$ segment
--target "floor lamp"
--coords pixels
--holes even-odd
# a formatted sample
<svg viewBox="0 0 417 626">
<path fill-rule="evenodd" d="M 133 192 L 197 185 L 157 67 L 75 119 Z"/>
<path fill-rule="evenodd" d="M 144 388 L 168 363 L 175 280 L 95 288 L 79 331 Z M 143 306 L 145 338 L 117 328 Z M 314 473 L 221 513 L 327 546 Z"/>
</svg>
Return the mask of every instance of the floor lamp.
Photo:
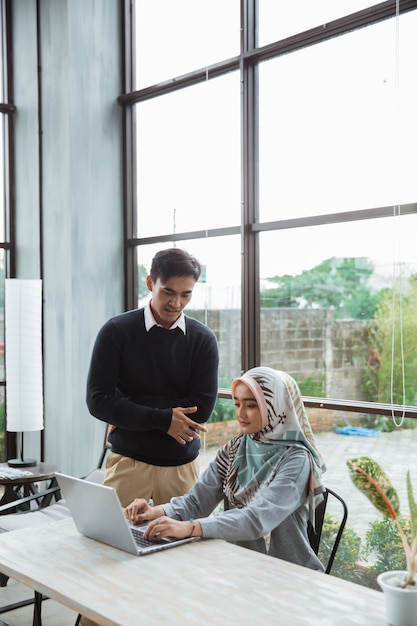
<svg viewBox="0 0 417 626">
<path fill-rule="evenodd" d="M 8 460 L 8 465 L 14 467 L 24 467 L 38 464 L 36 459 L 24 458 L 23 445 L 23 436 L 25 431 L 40 431 L 44 428 L 43 412 L 42 321 L 42 280 L 5 279 L 5 357 L 6 379 L 6 431 L 18 433 L 18 442 L 20 450 L 20 458 Z"/>
</svg>

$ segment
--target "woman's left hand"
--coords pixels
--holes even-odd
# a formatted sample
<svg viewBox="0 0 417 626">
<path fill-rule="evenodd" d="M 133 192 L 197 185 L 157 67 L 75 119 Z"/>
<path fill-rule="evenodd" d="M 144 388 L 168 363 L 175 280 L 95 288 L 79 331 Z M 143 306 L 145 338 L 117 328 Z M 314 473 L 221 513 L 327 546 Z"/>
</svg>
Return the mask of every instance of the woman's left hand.
<svg viewBox="0 0 417 626">
<path fill-rule="evenodd" d="M 198 537 L 202 536 L 201 527 L 198 520 L 192 521 L 178 521 L 164 516 L 150 522 L 145 530 L 144 537 L 147 539 L 155 541 L 159 540 L 165 537 L 170 537 L 180 539 L 191 537 Z"/>
</svg>

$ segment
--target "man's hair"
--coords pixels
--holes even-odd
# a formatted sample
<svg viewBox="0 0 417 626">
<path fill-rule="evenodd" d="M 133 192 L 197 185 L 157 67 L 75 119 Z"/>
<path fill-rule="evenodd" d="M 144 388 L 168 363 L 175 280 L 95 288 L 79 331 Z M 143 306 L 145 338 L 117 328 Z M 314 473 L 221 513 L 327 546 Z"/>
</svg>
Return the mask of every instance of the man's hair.
<svg viewBox="0 0 417 626">
<path fill-rule="evenodd" d="M 201 273 L 201 265 L 197 259 L 184 250 L 177 248 L 172 248 L 157 252 L 153 258 L 150 271 L 151 278 L 154 282 L 159 278 L 163 284 L 170 278 L 174 276 L 187 277 L 193 277 L 197 283 Z"/>
</svg>

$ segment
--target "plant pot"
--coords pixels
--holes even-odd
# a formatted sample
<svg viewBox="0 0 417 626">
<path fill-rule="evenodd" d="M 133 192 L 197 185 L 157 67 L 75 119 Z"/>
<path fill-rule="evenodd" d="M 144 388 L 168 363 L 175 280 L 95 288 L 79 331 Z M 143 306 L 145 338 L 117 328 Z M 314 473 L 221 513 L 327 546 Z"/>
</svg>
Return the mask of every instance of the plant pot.
<svg viewBox="0 0 417 626">
<path fill-rule="evenodd" d="M 416 578 L 416 587 L 402 588 L 398 585 L 404 580 L 405 572 L 400 570 L 396 570 L 380 574 L 377 578 L 378 583 L 384 594 L 385 604 L 389 626 L 416 626 L 417 622 L 417 576 Z"/>
</svg>

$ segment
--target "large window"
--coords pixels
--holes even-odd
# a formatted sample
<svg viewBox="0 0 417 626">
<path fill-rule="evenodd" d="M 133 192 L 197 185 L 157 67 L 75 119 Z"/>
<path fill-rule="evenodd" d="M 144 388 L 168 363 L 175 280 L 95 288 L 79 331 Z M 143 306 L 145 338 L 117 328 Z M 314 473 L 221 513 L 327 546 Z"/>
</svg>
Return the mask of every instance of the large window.
<svg viewBox="0 0 417 626">
<path fill-rule="evenodd" d="M 132 5 L 134 44 L 127 65 L 130 84 L 119 100 L 126 113 L 127 177 L 127 307 L 141 304 L 141 276 L 148 268 L 152 251 L 175 244 L 192 250 L 206 266 L 204 297 L 198 291 L 191 307 L 207 320 L 217 311 L 223 312 L 216 319 L 218 338 L 234 328 L 221 356 L 221 387 L 227 387 L 238 372 L 261 363 L 289 371 L 298 381 L 310 405 L 328 407 L 341 400 L 343 408 L 390 414 L 392 404 L 409 405 L 407 415 L 416 416 L 417 384 L 411 383 L 417 352 L 413 318 L 417 297 L 417 255 L 412 237 L 417 227 L 417 193 L 414 176 L 417 123 L 413 108 L 417 93 L 416 57 L 417 2 L 299 2 L 284 5 L 270 0 L 218 3 L 177 2 L 173 13 L 170 1 L 156 0 L 152 3 L 136 0 Z M 392 357 L 397 375 L 392 382 Z"/>
<path fill-rule="evenodd" d="M 272 220 L 333 213 L 415 202 L 416 195 L 412 148 L 417 138 L 412 103 L 416 98 L 417 84 L 415 67 L 417 15 L 408 13 L 397 19 L 390 19 L 261 63 L 259 67 L 259 218 L 261 222 Z"/>
<path fill-rule="evenodd" d="M 192 299 L 186 310 L 188 314 L 206 324 L 214 331 L 218 340 L 221 357 L 219 371 L 219 384 L 221 388 L 228 388 L 230 384 L 230 373 L 239 371 L 241 358 L 240 349 L 241 325 L 240 305 L 241 301 L 240 274 L 240 239 L 238 235 L 231 235 L 222 237 L 177 241 L 173 244 L 184 248 L 199 259 L 203 269 L 201 278 L 194 288 Z M 164 247 L 171 247 L 172 242 L 162 243 L 138 246 L 137 251 L 138 277 L 138 305 L 143 306 L 152 296 L 146 287 L 145 278 L 149 272 L 152 258 L 157 251 Z M 213 256 L 213 247 L 217 252 Z"/>
<path fill-rule="evenodd" d="M 359 554 L 352 547 L 366 545 L 369 526 L 376 518 L 372 505 L 351 484 L 345 460 L 363 455 L 379 460 L 398 487 L 409 469 L 416 481 L 417 409 L 417 245 L 417 188 L 415 183 L 417 132 L 417 117 L 414 112 L 417 95 L 417 0 L 374 3 L 368 1 L 252 0 L 217 2 L 183 2 L 126 0 L 133 16 L 133 53 L 126 57 L 126 90 L 119 100 L 125 112 L 126 174 L 126 308 L 142 305 L 149 296 L 143 281 L 154 253 L 163 247 L 182 246 L 198 256 L 206 269 L 187 312 L 213 327 L 220 345 L 219 398 L 210 425 L 226 439 L 235 432 L 230 397 L 230 381 L 243 370 L 261 364 L 288 371 L 299 383 L 311 422 L 328 467 L 325 480 L 349 502 L 350 547 L 332 573 L 366 584 L 366 577 L 357 577 Z"/>
<path fill-rule="evenodd" d="M 153 85 L 172 77 L 186 74 L 193 71 L 197 68 L 211 65 L 226 58 L 233 57 L 239 54 L 240 37 L 239 26 L 239 2 L 233 1 L 213 0 L 204 3 L 193 0 L 182 0 L 176 3 L 169 0 L 156 0 L 155 2 L 139 1 L 134 2 L 135 14 L 135 53 L 137 61 L 137 70 L 134 77 L 133 88 L 140 89 Z"/>
<path fill-rule="evenodd" d="M 239 74 L 235 72 L 214 80 L 201 83 L 195 86 L 170 93 L 160 98 L 148 100 L 136 105 L 137 133 L 137 232 L 141 238 L 151 236 L 217 228 L 238 224 L 240 220 L 240 169 Z"/>
</svg>

